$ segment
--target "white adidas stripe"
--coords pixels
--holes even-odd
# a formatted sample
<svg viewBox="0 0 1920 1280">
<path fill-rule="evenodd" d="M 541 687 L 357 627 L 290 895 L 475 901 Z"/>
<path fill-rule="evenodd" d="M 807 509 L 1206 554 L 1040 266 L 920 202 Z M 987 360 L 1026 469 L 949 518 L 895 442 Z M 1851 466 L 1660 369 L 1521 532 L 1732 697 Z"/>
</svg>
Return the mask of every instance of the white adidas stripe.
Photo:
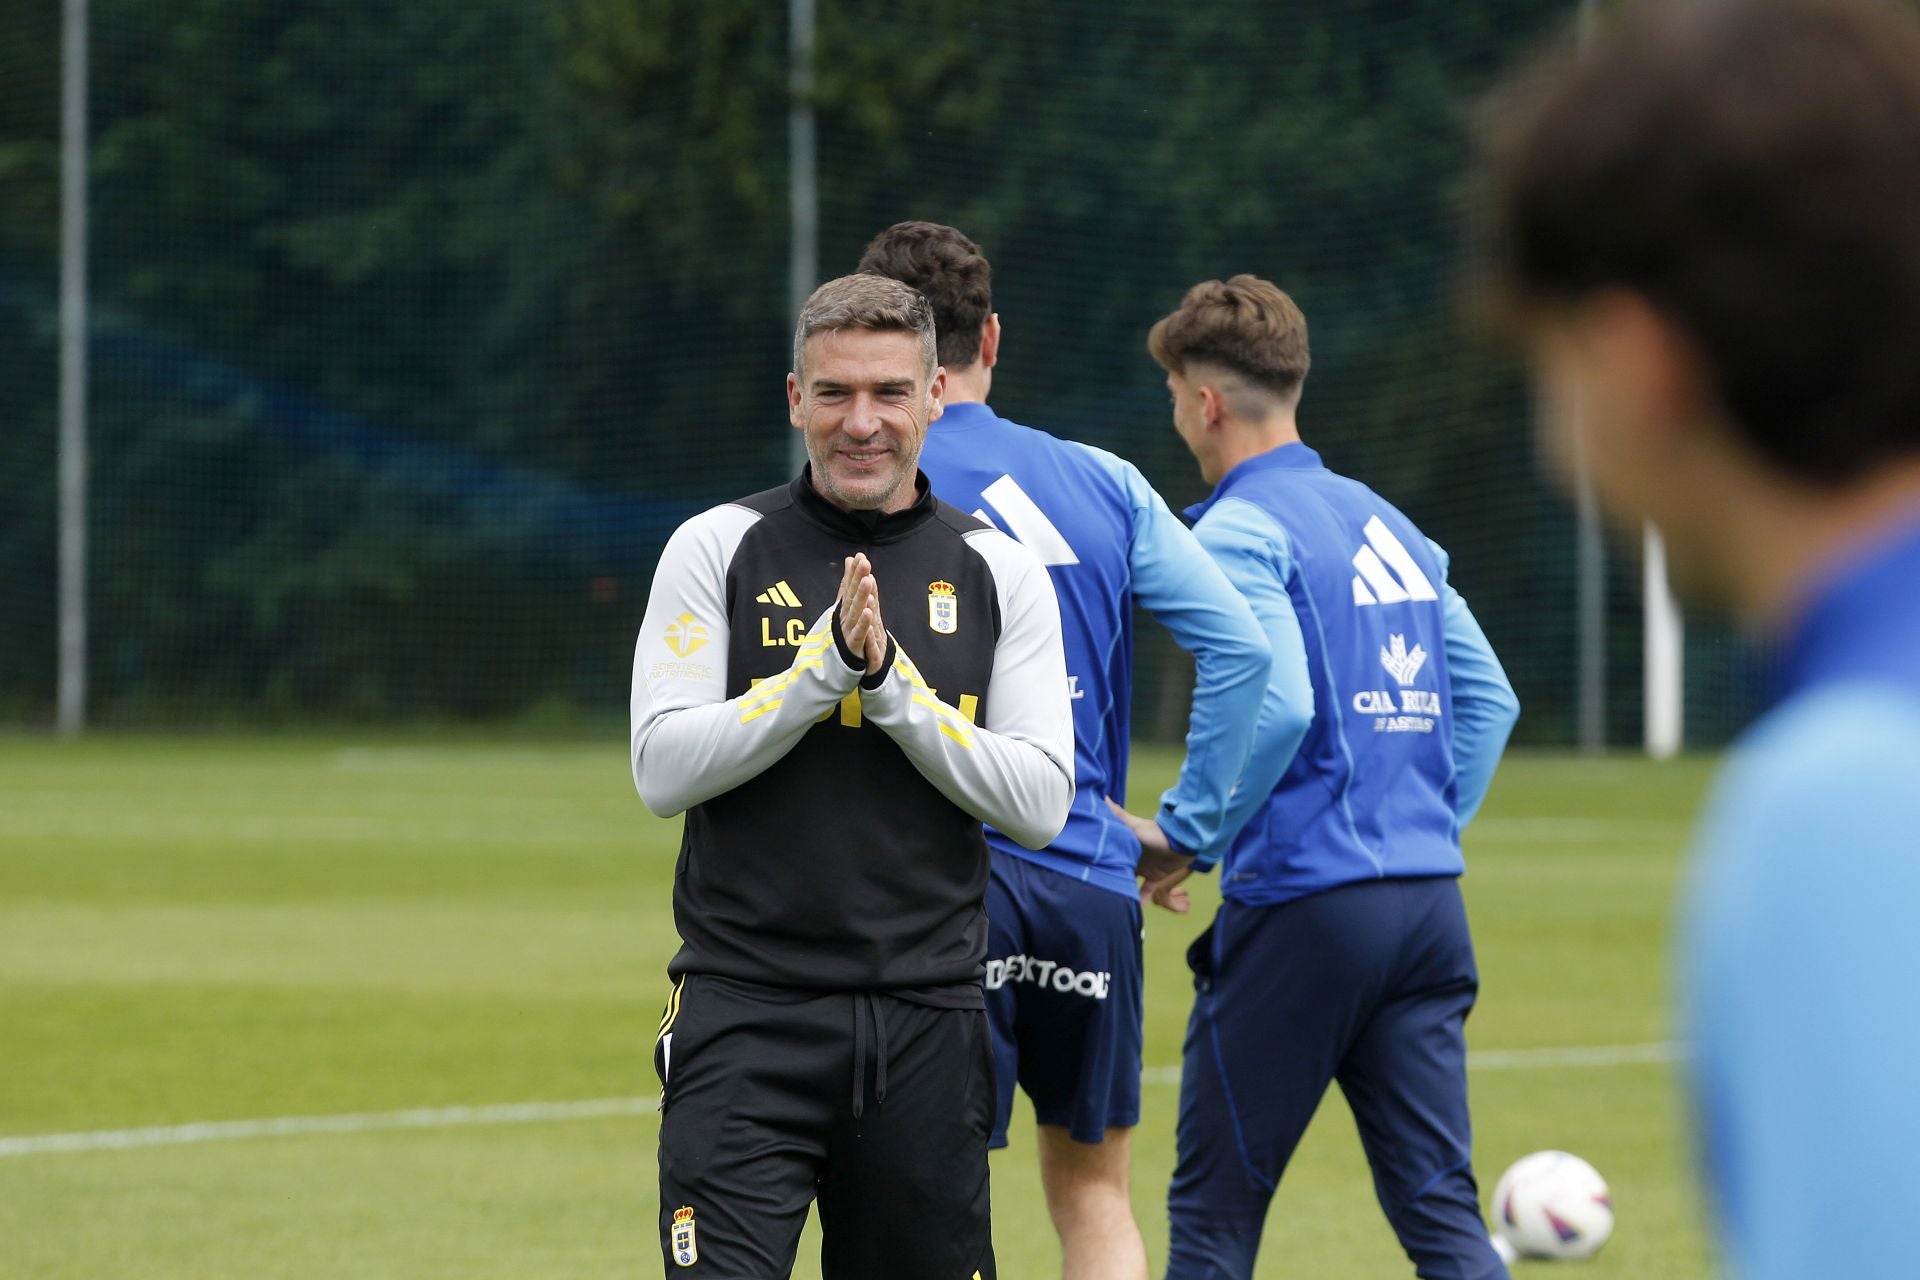
<svg viewBox="0 0 1920 1280">
<path fill-rule="evenodd" d="M 1352 562 L 1358 572 L 1352 581 L 1355 605 L 1391 604 L 1409 601 L 1430 601 L 1438 599 L 1437 591 L 1406 548 L 1378 515 L 1374 515 L 1363 528 L 1368 542 L 1355 553 Z"/>
<path fill-rule="evenodd" d="M 1003 475 L 982 491 L 982 497 L 998 511 L 1012 536 L 1036 554 L 1049 567 L 1079 564 L 1078 557 L 1059 529 L 1011 476 Z M 987 519 L 984 511 L 975 511 L 976 518 Z"/>
</svg>

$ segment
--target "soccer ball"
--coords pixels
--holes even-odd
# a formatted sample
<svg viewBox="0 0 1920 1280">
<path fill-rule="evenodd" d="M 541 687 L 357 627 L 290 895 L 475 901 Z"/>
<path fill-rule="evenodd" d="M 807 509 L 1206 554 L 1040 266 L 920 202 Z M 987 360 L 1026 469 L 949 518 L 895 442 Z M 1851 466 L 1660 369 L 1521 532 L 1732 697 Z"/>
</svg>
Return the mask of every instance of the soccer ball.
<svg viewBox="0 0 1920 1280">
<path fill-rule="evenodd" d="M 1609 1238 L 1613 1227 L 1613 1212 L 1608 1185 L 1594 1167 L 1577 1156 L 1555 1149 L 1528 1154 L 1509 1167 L 1499 1180 L 1493 1193 L 1492 1210 L 1495 1237 L 1508 1243 L 1519 1257 L 1562 1260 L 1584 1259 L 1593 1256 Z"/>
</svg>

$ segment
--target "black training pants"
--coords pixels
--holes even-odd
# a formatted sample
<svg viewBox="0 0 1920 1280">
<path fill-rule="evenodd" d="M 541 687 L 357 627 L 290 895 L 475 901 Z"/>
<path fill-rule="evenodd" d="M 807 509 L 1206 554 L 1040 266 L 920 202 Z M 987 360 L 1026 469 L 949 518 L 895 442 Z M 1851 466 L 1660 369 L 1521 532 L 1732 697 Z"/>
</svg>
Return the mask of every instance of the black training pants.
<svg viewBox="0 0 1920 1280">
<path fill-rule="evenodd" d="M 807 992 L 694 973 L 675 988 L 655 1053 L 664 1088 L 659 1153 L 661 1238 L 666 1276 L 777 1280 L 790 1275 L 809 1203 L 817 1199 L 823 1231 L 822 1272 L 830 1280 L 993 1280 L 987 1150 L 993 1103 L 992 1050 L 983 1010 L 929 1007 L 880 992 Z"/>
</svg>

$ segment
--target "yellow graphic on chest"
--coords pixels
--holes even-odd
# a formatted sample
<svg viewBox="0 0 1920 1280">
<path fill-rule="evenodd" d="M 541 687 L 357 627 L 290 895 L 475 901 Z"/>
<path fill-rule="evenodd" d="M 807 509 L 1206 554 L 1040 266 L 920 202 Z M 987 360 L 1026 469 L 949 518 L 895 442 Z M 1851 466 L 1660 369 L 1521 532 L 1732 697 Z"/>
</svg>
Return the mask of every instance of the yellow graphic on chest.
<svg viewBox="0 0 1920 1280">
<path fill-rule="evenodd" d="M 856 689 L 841 701 L 836 708 L 830 708 L 818 717 L 818 722 L 825 722 L 837 713 L 841 726 L 860 729 L 863 723 L 863 706 L 860 691 Z M 957 713 L 970 724 L 977 723 L 978 695 L 964 694 L 958 698 Z M 930 696 L 935 693 L 931 690 L 926 690 Z"/>
<path fill-rule="evenodd" d="M 790 671 L 779 676 L 750 678 L 748 694 L 743 697 L 741 723 L 748 723 L 780 707 L 784 699 L 768 696 L 784 689 L 791 681 L 794 673 Z M 916 684 L 915 701 L 972 725 L 978 722 L 978 694 L 961 694 L 954 708 L 938 702 L 936 692 L 920 682 Z M 860 729 L 864 722 L 861 692 L 857 689 L 817 716 L 816 723 L 822 723 L 837 717 L 843 727 Z M 941 731 L 966 746 L 971 746 L 970 738 L 963 737 L 963 731 L 952 725 L 941 723 Z M 820 663 L 813 661 L 810 666 L 817 667 Z"/>
<path fill-rule="evenodd" d="M 775 630 L 771 619 L 763 616 L 760 618 L 761 642 L 764 647 L 801 646 L 807 635 L 806 625 L 801 618 L 788 618 L 781 630 Z"/>
<path fill-rule="evenodd" d="M 928 606 L 929 610 L 929 627 L 933 632 L 941 634 L 954 634 L 957 630 L 957 597 L 954 585 L 943 580 L 929 584 Z"/>
</svg>

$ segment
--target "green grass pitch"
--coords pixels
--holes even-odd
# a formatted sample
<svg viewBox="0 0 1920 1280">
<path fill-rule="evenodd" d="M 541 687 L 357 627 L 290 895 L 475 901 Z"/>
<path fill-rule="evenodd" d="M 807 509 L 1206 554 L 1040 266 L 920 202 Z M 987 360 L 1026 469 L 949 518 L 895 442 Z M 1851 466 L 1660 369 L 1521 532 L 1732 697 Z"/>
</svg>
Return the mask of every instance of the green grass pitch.
<svg viewBox="0 0 1920 1280">
<path fill-rule="evenodd" d="M 650 1050 L 674 942 L 668 894 L 679 823 L 652 820 L 632 792 L 621 742 L 102 738 L 71 745 L 33 739 L 0 740 L 0 1276 L 8 1280 L 273 1280 L 280 1277 L 516 1279 L 657 1275 Z M 1668 927 L 1685 838 L 1709 765 L 1522 755 L 1508 760 L 1469 842 L 1467 888 L 1484 981 L 1469 1033 L 1482 1196 L 1508 1161 L 1536 1148 L 1565 1147 L 1590 1158 L 1612 1182 L 1619 1220 L 1615 1238 L 1582 1277 L 1705 1277 L 1707 1252 L 1669 1043 Z M 1332 1092 L 1273 1203 L 1259 1273 L 1262 1277 L 1404 1277 L 1410 1273 L 1378 1211 L 1351 1121 Z M 1183 947 L 1212 911 L 1210 880 L 1190 917 L 1148 914 L 1147 1079 L 1133 1195 L 1156 1271 L 1163 1262 L 1178 1050 L 1188 1003 Z M 633 1098 L 626 1113 L 386 1128 L 65 1151 L 21 1150 L 7 1139 L 233 1121 Z M 993 1166 L 1000 1274 L 1011 1280 L 1057 1276 L 1057 1252 L 1040 1200 L 1027 1112 Z M 1132 796 L 1141 808 L 1167 783 L 1176 758 L 1154 750 L 1138 758 Z M 1627 1046 L 1588 1064 L 1544 1065 L 1537 1049 Z M 811 1227 L 795 1275 L 818 1276 Z"/>
</svg>

